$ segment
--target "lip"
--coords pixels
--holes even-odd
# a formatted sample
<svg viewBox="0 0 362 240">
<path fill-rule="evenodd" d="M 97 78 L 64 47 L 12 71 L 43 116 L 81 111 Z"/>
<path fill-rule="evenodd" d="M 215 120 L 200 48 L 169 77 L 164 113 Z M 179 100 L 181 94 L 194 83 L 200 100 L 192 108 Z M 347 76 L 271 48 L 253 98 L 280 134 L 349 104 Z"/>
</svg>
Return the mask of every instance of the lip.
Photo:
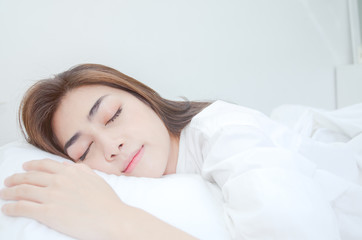
<svg viewBox="0 0 362 240">
<path fill-rule="evenodd" d="M 132 157 L 127 161 L 128 163 L 126 167 L 122 172 L 123 173 L 128 173 L 132 172 L 135 167 L 136 167 L 138 163 L 141 159 L 143 155 L 144 151 L 144 145 L 142 145 L 135 153 L 131 155 Z"/>
</svg>

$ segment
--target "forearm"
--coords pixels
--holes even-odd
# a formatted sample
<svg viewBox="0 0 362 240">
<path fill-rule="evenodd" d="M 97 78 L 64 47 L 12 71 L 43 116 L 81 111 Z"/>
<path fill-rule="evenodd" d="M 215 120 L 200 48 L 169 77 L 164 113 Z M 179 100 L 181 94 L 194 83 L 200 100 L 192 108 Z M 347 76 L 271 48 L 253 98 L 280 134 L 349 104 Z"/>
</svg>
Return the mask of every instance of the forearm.
<svg viewBox="0 0 362 240">
<path fill-rule="evenodd" d="M 117 220 L 110 220 L 112 221 L 109 225 L 112 229 L 109 230 L 110 235 L 108 239 L 112 239 L 116 240 L 121 239 L 158 239 L 156 240 L 165 239 L 197 239 L 177 228 L 166 223 L 152 215 L 140 209 L 129 206 L 125 207 L 124 206 L 117 211 L 112 213 L 116 215 L 114 219 L 119 219 Z"/>
</svg>

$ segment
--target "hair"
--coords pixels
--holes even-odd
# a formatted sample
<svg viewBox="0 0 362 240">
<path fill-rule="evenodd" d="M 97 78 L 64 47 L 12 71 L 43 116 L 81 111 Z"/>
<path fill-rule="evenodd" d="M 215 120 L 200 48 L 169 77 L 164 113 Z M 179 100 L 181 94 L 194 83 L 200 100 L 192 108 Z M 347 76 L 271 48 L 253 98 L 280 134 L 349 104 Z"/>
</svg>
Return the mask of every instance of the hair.
<svg viewBox="0 0 362 240">
<path fill-rule="evenodd" d="M 103 65 L 95 64 L 83 64 L 74 67 L 51 78 L 38 81 L 25 93 L 19 108 L 19 123 L 23 134 L 26 140 L 31 144 L 45 151 L 70 159 L 61 146 L 52 128 L 52 119 L 54 114 L 61 103 L 63 97 L 71 90 L 82 86 L 99 85 L 107 86 L 129 92 L 140 100 L 151 107 L 164 123 L 170 135 L 179 137 L 182 129 L 190 122 L 193 117 L 212 102 L 180 101 L 175 101 L 164 99 L 154 90 L 142 83 L 112 68 Z"/>
</svg>

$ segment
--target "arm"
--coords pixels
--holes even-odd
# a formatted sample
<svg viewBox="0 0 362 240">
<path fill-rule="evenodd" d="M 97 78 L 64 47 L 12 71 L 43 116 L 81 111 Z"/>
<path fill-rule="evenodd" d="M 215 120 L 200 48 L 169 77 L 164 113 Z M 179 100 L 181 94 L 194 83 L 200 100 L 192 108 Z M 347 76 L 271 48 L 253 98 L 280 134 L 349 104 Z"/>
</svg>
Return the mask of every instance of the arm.
<svg viewBox="0 0 362 240">
<path fill-rule="evenodd" d="M 48 159 L 28 162 L 23 166 L 27 172 L 13 175 L 5 180 L 5 184 L 8 188 L 1 190 L 1 199 L 18 201 L 5 204 L 2 210 L 7 216 L 20 216 L 32 218 L 58 231 L 79 239 L 170 239 L 193 239 L 191 236 L 174 227 L 169 225 L 144 211 L 124 204 L 107 183 L 84 164 L 63 164 Z"/>
</svg>

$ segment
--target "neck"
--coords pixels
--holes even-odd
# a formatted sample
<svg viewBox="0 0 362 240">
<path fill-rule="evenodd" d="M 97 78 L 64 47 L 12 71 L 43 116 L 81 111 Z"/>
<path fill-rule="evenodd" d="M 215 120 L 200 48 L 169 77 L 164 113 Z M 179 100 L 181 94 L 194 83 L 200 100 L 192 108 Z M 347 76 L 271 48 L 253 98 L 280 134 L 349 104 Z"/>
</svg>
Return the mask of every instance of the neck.
<svg viewBox="0 0 362 240">
<path fill-rule="evenodd" d="M 171 174 L 175 174 L 178 160 L 179 148 L 179 139 L 178 137 L 170 136 L 171 143 L 170 144 L 170 152 L 168 162 L 165 170 L 164 175 Z"/>
</svg>

